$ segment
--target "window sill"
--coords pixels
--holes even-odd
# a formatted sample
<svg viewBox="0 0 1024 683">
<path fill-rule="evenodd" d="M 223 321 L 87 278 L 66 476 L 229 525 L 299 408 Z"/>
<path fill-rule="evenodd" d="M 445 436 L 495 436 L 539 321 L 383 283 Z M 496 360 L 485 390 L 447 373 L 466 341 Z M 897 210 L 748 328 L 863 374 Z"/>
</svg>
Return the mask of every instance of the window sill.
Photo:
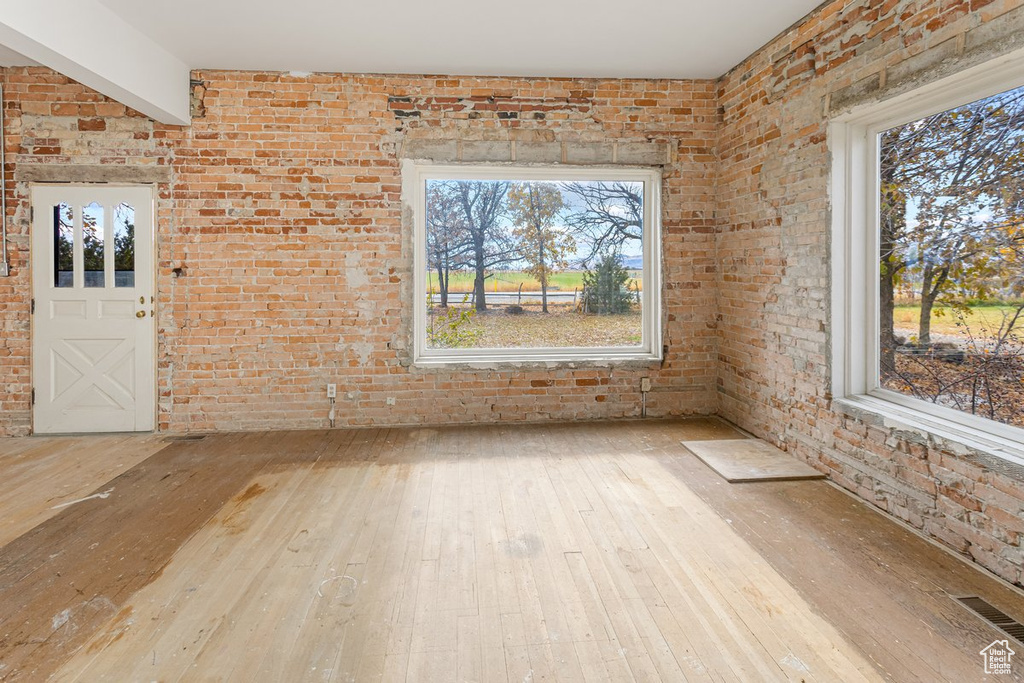
<svg viewBox="0 0 1024 683">
<path fill-rule="evenodd" d="M 927 445 L 934 445 L 938 440 L 942 448 L 996 470 L 1018 480 L 1024 481 L 1024 443 L 999 436 L 965 425 L 954 424 L 925 412 L 899 405 L 883 399 L 867 395 L 856 395 L 834 400 L 833 407 L 837 412 L 872 425 L 898 432 L 902 436 Z"/>
<path fill-rule="evenodd" d="M 420 356 L 413 361 L 414 367 L 428 369 L 477 370 L 491 370 L 533 368 L 549 369 L 568 368 L 604 367 L 649 368 L 661 364 L 661 358 L 654 354 L 639 351 L 634 353 L 614 353 L 589 355 L 554 352 L 517 355 L 495 354 L 470 354 L 431 356 Z"/>
</svg>

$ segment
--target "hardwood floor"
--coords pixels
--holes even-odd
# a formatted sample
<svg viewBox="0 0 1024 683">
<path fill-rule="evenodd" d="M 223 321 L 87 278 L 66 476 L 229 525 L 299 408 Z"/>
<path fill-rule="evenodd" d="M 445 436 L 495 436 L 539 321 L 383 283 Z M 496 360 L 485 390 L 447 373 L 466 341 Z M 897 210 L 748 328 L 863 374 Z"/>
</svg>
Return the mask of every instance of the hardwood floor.
<svg viewBox="0 0 1024 683">
<path fill-rule="evenodd" d="M 982 680 L 980 649 L 1001 635 L 951 601 L 949 595 L 979 594 L 1016 617 L 1024 616 L 1021 594 L 927 543 L 823 482 L 727 484 L 679 445 L 680 440 L 736 438 L 738 433 L 715 419 L 564 425 L 226 434 L 167 445 L 114 478 L 66 495 L 68 501 L 113 489 L 106 498 L 91 498 L 60 508 L 0 548 L 0 680 L 481 681 L 597 680 L 756 681 Z M 69 479 L 52 457 L 60 450 L 39 455 L 39 485 L 26 458 L 20 486 L 34 491 L 0 497 L 2 519 L 18 518 L 25 500 L 46 500 Z M 0 474 L 10 453 L 26 453 L 30 439 L 0 442 Z M 121 442 L 120 449 L 140 455 L 156 441 L 145 437 Z M 64 441 L 68 457 L 84 448 Z"/>
<path fill-rule="evenodd" d="M 153 435 L 134 435 L 117 434 L 85 437 L 39 437 L 20 439 L 0 439 L 0 506 L 0 545 L 4 545 L 54 515 L 77 499 L 91 494 L 95 488 L 109 481 L 118 474 L 133 467 L 167 445 L 163 438 Z"/>
</svg>

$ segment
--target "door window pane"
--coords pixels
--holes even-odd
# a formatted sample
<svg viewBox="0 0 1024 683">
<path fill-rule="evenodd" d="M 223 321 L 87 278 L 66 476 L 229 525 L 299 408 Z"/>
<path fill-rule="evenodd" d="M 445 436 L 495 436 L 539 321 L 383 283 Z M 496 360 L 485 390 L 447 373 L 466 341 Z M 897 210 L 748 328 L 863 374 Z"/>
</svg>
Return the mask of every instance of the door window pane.
<svg viewBox="0 0 1024 683">
<path fill-rule="evenodd" d="M 105 286 L 105 270 L 104 255 L 105 251 L 103 206 L 95 202 L 83 207 L 83 222 L 82 238 L 84 274 L 84 286 L 88 288 L 101 288 Z"/>
<path fill-rule="evenodd" d="M 133 207 L 125 203 L 121 203 L 115 208 L 114 223 L 114 255 L 115 287 L 135 287 L 135 211 Z"/>
<path fill-rule="evenodd" d="M 74 232 L 73 209 L 68 204 L 62 203 L 53 207 L 54 272 L 54 286 L 60 288 L 70 288 L 74 286 Z"/>
</svg>

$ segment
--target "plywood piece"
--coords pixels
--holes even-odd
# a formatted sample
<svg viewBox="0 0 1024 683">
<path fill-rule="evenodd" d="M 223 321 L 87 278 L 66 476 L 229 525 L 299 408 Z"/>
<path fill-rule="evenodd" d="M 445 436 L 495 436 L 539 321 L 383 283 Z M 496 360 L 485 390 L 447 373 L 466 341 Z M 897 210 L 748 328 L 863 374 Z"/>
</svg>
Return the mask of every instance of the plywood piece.
<svg viewBox="0 0 1024 683">
<path fill-rule="evenodd" d="M 826 476 L 766 442 L 754 439 L 730 439 L 713 441 L 683 441 L 682 444 L 716 472 L 731 483 L 740 483 L 762 481 L 788 481 L 822 479 Z"/>
</svg>

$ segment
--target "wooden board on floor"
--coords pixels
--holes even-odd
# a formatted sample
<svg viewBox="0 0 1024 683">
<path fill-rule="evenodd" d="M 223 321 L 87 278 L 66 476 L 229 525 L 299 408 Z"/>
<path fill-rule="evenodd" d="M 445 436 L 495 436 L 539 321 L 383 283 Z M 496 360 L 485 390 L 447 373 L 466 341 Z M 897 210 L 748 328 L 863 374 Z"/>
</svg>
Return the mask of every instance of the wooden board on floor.
<svg viewBox="0 0 1024 683">
<path fill-rule="evenodd" d="M 685 441 L 681 443 L 718 474 L 731 483 L 741 483 L 761 481 L 786 481 L 824 479 L 825 475 L 769 444 L 758 439 L 731 439 L 712 441 Z"/>
</svg>

